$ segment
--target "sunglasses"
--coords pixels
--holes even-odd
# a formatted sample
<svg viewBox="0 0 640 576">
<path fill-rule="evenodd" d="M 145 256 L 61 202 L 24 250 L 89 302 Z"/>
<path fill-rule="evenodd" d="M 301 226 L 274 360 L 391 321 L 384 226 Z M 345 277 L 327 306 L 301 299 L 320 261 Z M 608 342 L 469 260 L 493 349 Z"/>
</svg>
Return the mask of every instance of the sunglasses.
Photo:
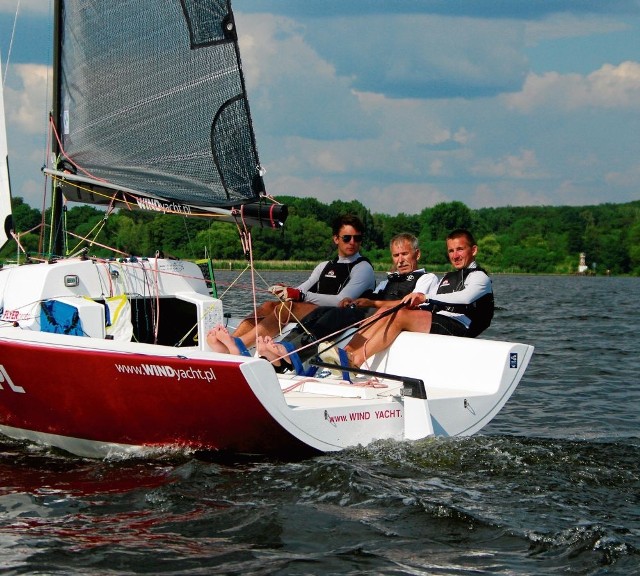
<svg viewBox="0 0 640 576">
<path fill-rule="evenodd" d="M 348 235 L 344 235 L 340 236 L 343 242 L 348 243 L 352 240 L 353 237 L 354 242 L 362 242 L 362 240 L 363 236 L 359 234 L 357 235 L 352 235 L 346 234 Z"/>
</svg>

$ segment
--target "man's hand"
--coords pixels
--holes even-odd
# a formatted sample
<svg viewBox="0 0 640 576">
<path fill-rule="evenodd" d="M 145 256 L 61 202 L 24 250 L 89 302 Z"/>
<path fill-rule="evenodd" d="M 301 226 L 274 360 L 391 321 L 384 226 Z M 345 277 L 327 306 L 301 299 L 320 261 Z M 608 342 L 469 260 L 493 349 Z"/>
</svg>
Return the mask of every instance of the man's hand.
<svg viewBox="0 0 640 576">
<path fill-rule="evenodd" d="M 410 308 L 414 308 L 420 305 L 426 303 L 427 299 L 426 295 L 420 292 L 412 292 L 403 298 L 402 302 Z"/>
<path fill-rule="evenodd" d="M 287 301 L 302 302 L 304 299 L 304 293 L 298 289 L 280 284 L 270 286 L 269 291 L 273 294 L 279 299 L 283 301 Z"/>
</svg>

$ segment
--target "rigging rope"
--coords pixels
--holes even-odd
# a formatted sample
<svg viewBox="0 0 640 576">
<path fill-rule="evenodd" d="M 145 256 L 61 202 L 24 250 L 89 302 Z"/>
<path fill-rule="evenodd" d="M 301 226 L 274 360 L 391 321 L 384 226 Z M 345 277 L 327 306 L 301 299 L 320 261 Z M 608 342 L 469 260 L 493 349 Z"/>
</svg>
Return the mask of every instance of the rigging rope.
<svg viewBox="0 0 640 576">
<path fill-rule="evenodd" d="M 156 302 L 155 311 L 152 306 L 152 314 L 156 313 L 153 320 L 154 326 L 154 344 L 157 344 L 158 340 L 159 327 L 160 311 L 160 294 L 158 282 L 159 273 L 158 260 L 160 255 L 158 250 L 155 255 L 155 265 L 153 270 L 154 274 L 153 278 L 154 280 L 153 288 L 154 288 L 156 296 Z"/>
<path fill-rule="evenodd" d="M 20 0 L 17 1 L 16 10 L 14 18 L 10 40 L 9 46 L 7 54 L 7 59 L 4 68 L 4 75 L 2 79 L 2 89 L 4 87 L 6 80 L 9 64 L 11 56 L 16 27 L 19 13 L 20 5 Z"/>
<path fill-rule="evenodd" d="M 256 296 L 255 271 L 253 257 L 252 239 L 250 229 L 248 227 L 244 218 L 244 205 L 242 205 L 240 209 L 240 217 L 242 224 L 242 230 L 236 221 L 236 223 L 240 232 L 240 237 L 241 243 L 249 260 L 249 264 L 251 277 L 251 283 L 254 318 L 255 337 L 257 342 L 258 332 L 257 301 Z"/>
</svg>

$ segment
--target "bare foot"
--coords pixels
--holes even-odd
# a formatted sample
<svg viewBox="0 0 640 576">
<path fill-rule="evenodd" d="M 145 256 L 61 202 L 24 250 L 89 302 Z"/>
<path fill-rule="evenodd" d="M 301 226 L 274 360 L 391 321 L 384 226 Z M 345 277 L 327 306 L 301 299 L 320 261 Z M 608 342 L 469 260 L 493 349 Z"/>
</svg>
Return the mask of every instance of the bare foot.
<svg viewBox="0 0 640 576">
<path fill-rule="evenodd" d="M 361 366 L 365 363 L 367 359 L 364 353 L 364 349 L 351 349 L 348 344 L 344 349 L 347 355 L 349 367 L 353 368 L 357 368 Z"/>
<path fill-rule="evenodd" d="M 220 324 L 211 329 L 207 334 L 206 338 L 209 346 L 214 352 L 225 353 L 232 353 L 228 345 L 226 344 L 227 338 L 233 340 L 226 327 Z M 237 348 L 234 341 L 233 345 Z"/>
<path fill-rule="evenodd" d="M 264 357 L 270 361 L 282 358 L 288 354 L 286 348 L 281 344 L 276 342 L 269 336 L 261 337 L 263 336 L 258 336 L 257 343 L 257 350 L 259 355 Z"/>
<path fill-rule="evenodd" d="M 275 341 L 269 336 L 263 337 L 259 335 L 256 343 L 258 355 L 266 359 L 272 363 L 274 367 L 279 368 L 285 361 L 285 364 L 290 365 L 285 358 L 288 354 L 286 348 L 281 344 Z"/>
<path fill-rule="evenodd" d="M 222 327 L 223 329 L 218 332 L 217 337 L 220 342 L 227 348 L 228 352 L 234 355 L 241 355 L 242 353 L 235 339 L 228 331 L 226 327 Z"/>
</svg>

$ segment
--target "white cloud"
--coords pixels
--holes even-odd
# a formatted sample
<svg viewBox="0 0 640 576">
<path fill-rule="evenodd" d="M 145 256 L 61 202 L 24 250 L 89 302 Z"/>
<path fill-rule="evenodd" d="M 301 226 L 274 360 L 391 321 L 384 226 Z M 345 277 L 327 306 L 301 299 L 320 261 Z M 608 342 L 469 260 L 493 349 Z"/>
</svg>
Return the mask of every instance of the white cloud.
<svg viewBox="0 0 640 576">
<path fill-rule="evenodd" d="M 434 176 L 440 176 L 443 172 L 444 163 L 442 159 L 436 158 L 430 162 L 429 167 L 429 173 Z"/>
<path fill-rule="evenodd" d="M 522 150 L 518 155 L 509 155 L 497 161 L 487 160 L 487 159 L 479 161 L 471 168 L 471 172 L 478 176 L 500 178 L 525 179 L 535 178 L 539 167 L 535 152 L 532 150 Z"/>
<path fill-rule="evenodd" d="M 308 42 L 325 58 L 334 64 L 338 73 L 353 78 L 354 88 L 360 91 L 381 93 L 394 98 L 473 98 L 491 96 L 501 92 L 519 89 L 529 68 L 522 50 L 524 43 L 524 24 L 520 22 L 414 14 L 364 15 L 331 19 L 330 25 L 317 26 L 307 31 Z"/>
<path fill-rule="evenodd" d="M 46 108 L 45 103 L 48 99 L 49 83 L 51 79 L 51 69 L 46 66 L 34 64 L 19 64 L 13 66 L 12 72 L 16 77 L 17 82 L 13 88 L 5 85 L 5 92 L 6 108 L 12 112 L 7 115 L 7 123 L 14 126 L 20 131 L 30 134 L 42 134 L 43 128 L 43 120 L 46 116 Z"/>
<path fill-rule="evenodd" d="M 612 171 L 605 174 L 605 181 L 608 185 L 612 186 L 638 189 L 640 178 L 640 162 L 630 165 L 625 171 Z"/>
<path fill-rule="evenodd" d="M 424 183 L 411 183 L 409 184 L 398 183 L 374 188 L 368 193 L 368 199 L 377 206 L 381 206 L 378 212 L 395 215 L 399 213 L 414 214 L 418 213 L 428 206 L 432 206 L 438 203 L 452 201 L 453 198 L 448 197 L 436 186 Z"/>
<path fill-rule="evenodd" d="M 49 89 L 47 84 L 51 70 L 45 66 L 33 64 L 12 65 L 4 90 L 10 170 L 13 196 L 23 198 L 33 206 L 40 207 L 42 203 L 43 181 L 40 169 L 44 162 L 47 133 L 47 105 Z"/>
<path fill-rule="evenodd" d="M 474 189 L 470 199 L 467 203 L 471 208 L 479 208 L 489 206 L 525 206 L 548 205 L 553 204 L 552 198 L 548 196 L 546 192 L 537 189 L 533 191 L 523 186 L 515 186 L 511 183 L 501 182 L 494 182 L 491 184 L 483 184 L 477 185 Z"/>
<path fill-rule="evenodd" d="M 513 3 L 488 2 L 486 7 L 470 1 L 464 16 L 445 15 L 456 4 L 438 3 L 440 15 L 429 14 L 425 4 L 416 3 L 424 13 L 396 13 L 392 2 L 378 3 L 387 13 L 381 17 L 352 0 L 329 3 L 292 2 L 302 11 L 314 11 L 314 17 L 293 18 L 285 0 L 263 1 L 253 4 L 263 13 L 240 11 L 252 2 L 235 2 L 242 56 L 260 156 L 267 170 L 266 183 L 271 195 L 314 196 L 322 201 L 358 199 L 376 213 L 416 213 L 439 202 L 458 200 L 474 207 L 505 205 L 584 204 L 638 198 L 640 66 L 633 55 L 639 18 L 604 9 L 600 17 L 572 13 L 571 2 L 563 4 L 567 13 L 541 17 L 537 10 L 554 10 L 529 3 L 521 4 L 523 14 L 506 17 L 500 10 L 518 11 Z M 46 129 L 47 68 L 12 64 L 5 88 L 14 193 L 39 207 L 42 188 L 40 176 Z M 21 14 L 42 25 L 50 3 L 43 0 L 21 1 Z M 17 1 L 0 0 L 6 30 Z M 13 61 L 28 62 L 32 51 L 20 51 L 17 38 Z M 568 69 L 587 73 L 560 73 L 560 65 Z M 531 66 L 548 72 L 533 74 Z M 279 14 L 263 12 L 270 7 Z"/>
<path fill-rule="evenodd" d="M 48 14 L 50 7 L 50 2 L 43 0 L 0 0 L 0 13 L 15 14 L 17 9 L 19 13 Z"/>
<path fill-rule="evenodd" d="M 599 14 L 595 15 L 573 14 L 565 12 L 559 14 L 555 14 L 540 20 L 534 19 L 526 23 L 525 36 L 526 46 L 535 46 L 550 40 L 564 40 L 611 33 L 629 29 L 629 25 L 618 17 Z"/>
<path fill-rule="evenodd" d="M 560 74 L 556 72 L 549 72 L 542 75 L 530 73 L 521 92 L 504 96 L 504 101 L 509 108 L 526 113 L 530 113 L 542 107 L 568 111 L 586 107 L 605 108 L 640 108 L 640 62 L 626 61 L 617 66 L 606 64 L 589 75 L 569 74 Z"/>
<path fill-rule="evenodd" d="M 375 122 L 364 113 L 352 88 L 350 79 L 337 74 L 332 64 L 319 56 L 305 40 L 303 27 L 288 18 L 266 14 L 248 15 L 237 14 L 240 44 L 251 106 L 258 128 L 262 127 L 272 135 L 293 135 L 323 139 L 331 139 L 348 132 L 354 137 L 372 135 L 376 130 Z"/>
<path fill-rule="evenodd" d="M 435 186 L 421 183 L 402 184 L 404 183 L 382 184 L 378 185 L 358 179 L 349 179 L 337 187 L 332 179 L 314 178 L 301 178 L 289 176 L 283 176 L 271 181 L 271 193 L 275 195 L 285 195 L 313 197 L 325 203 L 329 203 L 335 200 L 351 201 L 356 199 L 377 213 L 396 214 L 403 212 L 409 214 L 419 213 L 425 206 L 432 206 L 440 202 L 448 202 L 454 199 L 446 195 Z M 375 209 L 370 208 L 375 205 Z"/>
</svg>

